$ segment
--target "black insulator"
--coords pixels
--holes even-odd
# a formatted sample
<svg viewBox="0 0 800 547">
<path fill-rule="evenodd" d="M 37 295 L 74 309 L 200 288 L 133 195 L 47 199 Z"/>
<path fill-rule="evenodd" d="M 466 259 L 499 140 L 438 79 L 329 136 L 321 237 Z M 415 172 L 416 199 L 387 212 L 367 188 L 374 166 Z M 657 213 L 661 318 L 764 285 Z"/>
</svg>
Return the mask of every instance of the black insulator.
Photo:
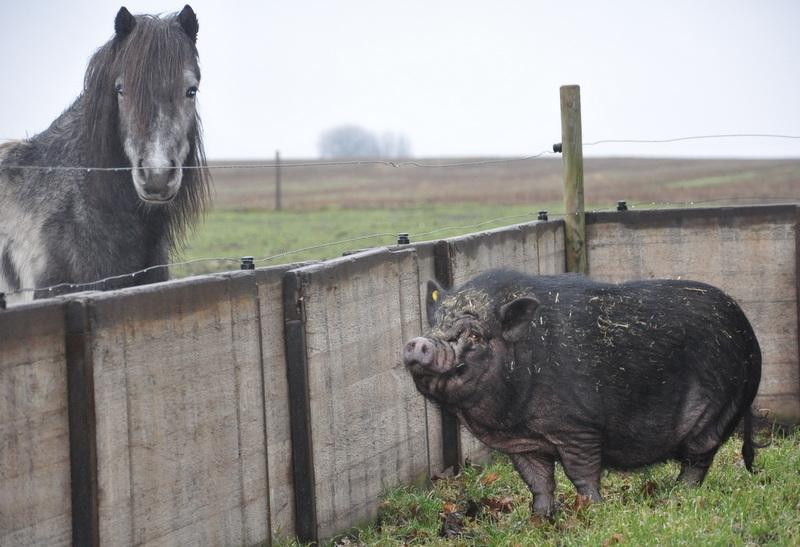
<svg viewBox="0 0 800 547">
<path fill-rule="evenodd" d="M 241 265 L 240 270 L 255 270 L 254 258 L 251 256 L 246 256 L 241 258 Z"/>
</svg>

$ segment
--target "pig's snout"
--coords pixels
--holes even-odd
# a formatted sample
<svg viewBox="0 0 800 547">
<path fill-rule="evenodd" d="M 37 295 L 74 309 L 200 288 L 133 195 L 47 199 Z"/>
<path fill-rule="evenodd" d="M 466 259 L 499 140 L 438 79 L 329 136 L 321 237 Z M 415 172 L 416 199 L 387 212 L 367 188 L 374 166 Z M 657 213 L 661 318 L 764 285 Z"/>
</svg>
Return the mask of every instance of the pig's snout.
<svg viewBox="0 0 800 547">
<path fill-rule="evenodd" d="M 434 346 L 433 342 L 426 338 L 422 337 L 416 337 L 408 342 L 405 346 L 403 352 L 403 359 L 406 366 L 417 364 L 423 367 L 427 367 L 431 366 L 434 360 Z"/>
</svg>

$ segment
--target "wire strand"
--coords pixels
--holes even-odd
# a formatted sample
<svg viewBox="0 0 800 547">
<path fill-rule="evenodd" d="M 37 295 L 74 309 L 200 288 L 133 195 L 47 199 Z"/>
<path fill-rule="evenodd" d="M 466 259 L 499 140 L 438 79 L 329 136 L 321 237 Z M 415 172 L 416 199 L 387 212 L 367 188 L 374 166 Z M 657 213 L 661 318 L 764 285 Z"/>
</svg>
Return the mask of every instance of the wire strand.
<svg viewBox="0 0 800 547">
<path fill-rule="evenodd" d="M 50 292 L 60 289 L 67 289 L 72 291 L 95 286 L 129 277 L 133 278 L 161 268 L 167 268 L 202 263 L 218 263 L 225 262 L 240 263 L 241 257 L 206 257 L 155 265 L 137 271 L 106 277 L 89 282 L 77 283 L 61 283 L 51 286 L 34 288 L 26 287 L 7 292 L 7 296 L 32 292 Z M 770 200 L 800 202 L 800 197 L 743 197 L 745 196 L 681 202 L 643 201 L 626 204 L 630 208 L 647 206 L 652 207 L 682 207 L 700 205 L 725 201 L 750 201 L 754 202 Z M 308 251 L 322 249 L 370 239 L 395 237 L 399 234 L 392 232 L 382 232 L 304 247 L 278 253 L 254 260 L 254 263 L 262 263 Z M 476 229 L 498 222 L 529 217 L 533 223 L 536 212 L 497 217 L 473 224 L 447 226 L 423 232 L 413 233 L 408 236 L 415 239 L 414 243 L 422 242 L 421 238 L 447 231 Z M 617 211 L 615 206 L 604 208 L 594 208 L 586 212 L 592 213 Z M 562 212 L 548 213 L 548 219 L 564 218 L 568 215 Z"/>
<path fill-rule="evenodd" d="M 296 161 L 238 164 L 227 164 L 163 167 L 140 167 L 139 169 L 156 169 L 175 170 L 179 169 L 196 170 L 243 170 L 270 169 L 278 167 L 285 168 L 352 166 L 382 166 L 396 168 L 414 167 L 419 168 L 434 168 L 475 167 L 528 161 L 550 155 L 556 155 L 552 150 L 543 150 L 539 153 L 517 157 L 504 157 L 479 160 L 444 162 L 428 162 L 417 160 L 395 160 L 377 159 L 330 161 Z M 596 146 L 606 144 L 659 144 L 698 140 L 740 138 L 761 138 L 795 140 L 800 140 L 800 135 L 764 133 L 734 133 L 732 134 L 716 134 L 685 136 L 659 139 L 604 139 L 583 143 L 584 147 Z M 17 165 L 0 165 L 0 170 L 12 170 L 76 171 L 93 172 L 123 172 L 132 171 L 135 167 L 48 166 L 21 164 Z"/>
<path fill-rule="evenodd" d="M 221 164 L 159 167 L 149 167 L 143 166 L 136 169 L 183 170 L 246 170 L 276 168 L 321 167 L 344 166 L 381 166 L 397 168 L 415 167 L 422 168 L 438 168 L 471 167 L 520 162 L 531 160 L 547 155 L 555 155 L 552 150 L 544 150 L 536 154 L 519 157 L 495 158 L 480 160 L 430 163 L 416 160 L 379 160 L 317 161 L 296 161 L 241 164 Z M 55 171 L 116 172 L 125 172 L 134 170 L 132 166 L 122 167 L 53 166 L 45 166 L 22 164 L 18 165 L 0 165 L 0 170 L 6 169 Z"/>
<path fill-rule="evenodd" d="M 616 144 L 620 143 L 627 144 L 656 144 L 680 142 L 694 140 L 737 138 L 757 138 L 786 139 L 793 140 L 800 139 L 800 135 L 757 133 L 750 134 L 744 133 L 737 134 L 716 134 L 688 136 L 660 139 L 605 139 L 584 143 L 583 146 L 593 146 L 612 143 Z"/>
</svg>

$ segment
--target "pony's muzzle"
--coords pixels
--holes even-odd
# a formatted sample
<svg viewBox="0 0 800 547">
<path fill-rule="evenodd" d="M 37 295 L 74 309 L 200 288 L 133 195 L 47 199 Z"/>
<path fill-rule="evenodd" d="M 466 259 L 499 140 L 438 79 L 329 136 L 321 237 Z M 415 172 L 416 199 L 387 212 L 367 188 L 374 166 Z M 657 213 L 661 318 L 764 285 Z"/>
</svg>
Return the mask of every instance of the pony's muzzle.
<svg viewBox="0 0 800 547">
<path fill-rule="evenodd" d="M 159 164 L 140 159 L 137 167 L 134 171 L 134 181 L 140 198 L 149 202 L 162 202 L 169 201 L 179 192 L 182 170 L 176 167 L 177 163 L 173 160 L 167 165 Z"/>
</svg>

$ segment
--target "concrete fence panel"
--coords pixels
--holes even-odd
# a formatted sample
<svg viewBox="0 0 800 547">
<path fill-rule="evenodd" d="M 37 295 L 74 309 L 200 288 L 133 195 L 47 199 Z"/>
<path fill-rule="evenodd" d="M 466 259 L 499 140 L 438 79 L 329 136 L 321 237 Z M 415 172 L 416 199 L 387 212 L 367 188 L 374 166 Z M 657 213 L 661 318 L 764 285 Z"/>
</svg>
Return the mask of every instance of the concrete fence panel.
<svg viewBox="0 0 800 547">
<path fill-rule="evenodd" d="M 298 534 L 302 540 L 325 539 L 346 528 L 375 519 L 381 495 L 392 487 L 425 479 L 429 470 L 425 407 L 401 361 L 401 350 L 405 341 L 419 332 L 420 320 L 417 256 L 413 249 L 395 251 L 378 249 L 287 272 L 284 282 L 285 311 L 296 486 Z"/>
<path fill-rule="evenodd" d="M 762 380 L 756 406 L 768 409 L 774 417 L 794 421 L 800 420 L 800 373 L 798 369 L 798 283 L 797 279 L 798 249 L 798 214 L 795 206 L 762 207 L 604 213 L 586 215 L 590 275 L 595 278 L 615 282 L 633 279 L 660 278 L 681 278 L 706 282 L 724 290 L 740 304 L 753 326 L 761 346 L 763 359 Z"/>
<path fill-rule="evenodd" d="M 50 300 L 0 312 L 0 545 L 70 545 L 72 540 L 68 404 L 64 306 L 62 301 Z"/>
<path fill-rule="evenodd" d="M 202 277 L 100 294 L 84 299 L 81 304 L 86 315 L 87 335 L 86 351 L 93 381 L 96 428 L 96 470 L 99 539 L 105 545 L 242 545 L 269 540 L 269 528 L 265 444 L 264 399 L 256 292 L 253 275 Z"/>
</svg>

